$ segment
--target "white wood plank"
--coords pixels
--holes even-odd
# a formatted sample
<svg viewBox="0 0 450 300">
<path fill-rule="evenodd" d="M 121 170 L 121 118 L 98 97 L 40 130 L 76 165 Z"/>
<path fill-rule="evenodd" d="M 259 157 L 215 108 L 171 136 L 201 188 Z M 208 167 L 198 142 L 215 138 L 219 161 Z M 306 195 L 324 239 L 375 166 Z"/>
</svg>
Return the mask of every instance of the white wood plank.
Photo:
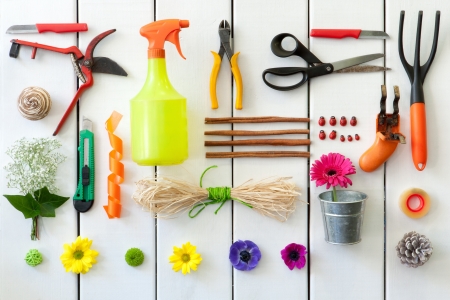
<svg viewBox="0 0 450 300">
<path fill-rule="evenodd" d="M 236 51 L 240 51 L 239 64 L 244 83 L 243 111 L 233 111 L 234 116 L 270 116 L 307 117 L 307 86 L 288 92 L 282 92 L 274 90 L 265 85 L 261 78 L 262 71 L 267 68 L 286 66 L 306 66 L 302 60 L 295 57 L 282 59 L 273 55 L 270 49 L 271 40 L 275 35 L 285 32 L 291 33 L 307 45 L 308 1 L 284 1 L 282 6 L 279 1 L 268 0 L 264 1 L 247 0 L 234 2 L 234 42 Z M 238 203 L 234 203 L 234 227 L 233 240 L 250 240 L 258 245 L 262 253 L 262 257 L 257 267 L 249 272 L 234 270 L 234 299 L 308 299 L 308 267 L 291 271 L 286 266 L 281 258 L 280 251 L 289 243 L 298 243 L 307 246 L 307 205 L 297 202 L 297 208 L 288 221 L 283 223 L 260 215 L 256 212 Z M 272 176 L 292 176 L 294 181 L 302 190 L 300 199 L 307 201 L 307 158 L 273 158 L 267 159 L 241 158 L 234 160 L 233 175 L 235 188 L 249 179 L 259 180 Z M 298 128 L 307 128 L 307 123 L 268 123 L 266 124 L 236 124 L 233 129 L 261 130 Z M 277 150 L 290 150 L 307 151 L 307 147 L 234 147 L 234 151 Z M 282 44 L 289 48 L 294 46 L 292 40 Z M 298 136 L 285 138 L 306 138 L 305 135 Z M 279 84 L 287 83 L 287 80 L 280 80 Z"/>
<path fill-rule="evenodd" d="M 209 79 L 214 57 L 209 51 L 219 51 L 218 27 L 221 20 L 225 19 L 231 22 L 231 2 L 224 0 L 218 1 L 196 0 L 182 1 L 172 0 L 156 1 L 156 20 L 171 18 L 188 19 L 191 27 L 182 29 L 180 36 L 180 44 L 187 61 L 181 59 L 172 43 L 166 43 L 166 58 L 168 74 L 172 84 L 178 92 L 187 98 L 189 158 L 181 165 L 168 167 L 158 167 L 158 174 L 172 176 L 197 183 L 202 172 L 211 165 L 218 165 L 217 169 L 210 170 L 204 177 L 203 187 L 231 185 L 231 159 L 205 159 L 205 151 L 230 151 L 230 146 L 220 149 L 204 148 L 204 140 L 213 138 L 204 136 L 204 130 L 231 129 L 230 125 L 204 125 L 204 117 L 226 117 L 231 115 L 231 96 L 230 67 L 226 60 L 222 62 L 217 83 L 217 91 L 219 107 L 216 111 L 210 108 L 209 87 Z M 157 299 L 231 299 L 232 290 L 231 271 L 228 261 L 228 249 L 231 239 L 231 205 L 227 202 L 215 216 L 214 212 L 217 208 L 209 207 L 193 220 L 185 213 L 172 220 L 158 220 L 157 239 L 158 264 L 157 277 Z M 179 247 L 188 241 L 196 246 L 203 259 L 197 271 L 185 276 L 172 270 L 172 266 L 168 261 L 173 246 Z M 218 138 L 224 140 L 229 138 Z"/>
<path fill-rule="evenodd" d="M 152 1 L 135 0 L 131 1 L 89 1 L 81 0 L 79 4 L 79 20 L 89 24 L 89 32 L 80 34 L 80 48 L 84 50 L 93 37 L 105 31 L 114 28 L 118 30 L 100 42 L 95 50 L 95 56 L 105 56 L 117 62 L 128 73 L 128 77 L 115 76 L 106 74 L 94 73 L 94 86 L 83 95 L 80 106 L 80 119 L 83 115 L 93 121 L 93 128 L 95 136 L 96 174 L 96 198 L 93 208 L 86 213 L 80 215 L 80 234 L 94 240 L 93 248 L 99 251 L 98 264 L 85 276 L 81 276 L 80 289 L 80 299 L 122 299 L 126 298 L 139 299 L 155 299 L 155 235 L 154 220 L 147 214 L 132 200 L 131 196 L 135 189 L 135 182 L 144 177 L 154 175 L 154 169 L 150 167 L 140 167 L 131 160 L 129 101 L 139 92 L 145 80 L 147 64 L 147 42 L 139 33 L 139 28 L 153 20 L 153 6 Z M 104 124 L 114 109 L 124 115 L 116 130 L 115 134 L 122 139 L 124 147 L 124 156 L 122 160 L 125 167 L 125 180 L 121 185 L 121 195 L 122 211 L 120 219 L 108 219 L 103 206 L 107 204 L 107 177 L 110 173 L 108 155 L 111 148 Z M 135 268 L 128 266 L 123 258 L 130 247 L 138 247 L 144 252 L 145 258 L 143 265 Z"/>
<path fill-rule="evenodd" d="M 392 40 L 387 45 L 387 62 L 394 70 L 387 75 L 387 83 L 391 86 L 395 84 L 400 86 L 401 93 L 400 108 L 402 131 L 406 136 L 407 145 L 398 149 L 393 155 L 386 168 L 386 228 L 386 299 L 414 298 L 443 299 L 447 297 L 450 288 L 444 279 L 450 264 L 450 260 L 446 253 L 449 246 L 448 235 L 445 229 L 450 223 L 448 216 L 449 204 L 446 200 L 447 174 L 449 163 L 446 158 L 450 145 L 444 137 L 446 133 L 449 105 L 447 100 L 450 96 L 446 76 L 450 59 L 448 55 L 449 42 L 447 38 L 450 28 L 449 23 L 450 3 L 443 1 L 400 2 L 394 1 L 386 1 L 386 26 Z M 433 39 L 436 9 L 441 11 L 439 41 L 436 56 L 427 75 L 424 85 L 427 121 L 428 149 L 428 162 L 424 171 L 419 172 L 414 168 L 411 155 L 410 122 L 410 84 L 406 73 L 399 59 L 398 48 L 398 36 L 400 13 L 401 9 L 405 11 L 403 38 L 405 57 L 409 63 L 413 64 L 418 15 L 419 10 L 423 10 L 421 53 L 421 64 L 425 63 L 429 55 Z M 435 250 L 428 263 L 416 269 L 408 268 L 400 263 L 395 250 L 397 243 L 402 239 L 404 234 L 411 231 L 415 231 L 425 235 L 430 239 Z M 431 197 L 431 209 L 425 217 L 418 219 L 411 219 L 404 215 L 398 205 L 400 194 L 407 189 L 417 187 L 426 191 Z"/>
<path fill-rule="evenodd" d="M 18 59 L 9 58 L 10 40 L 14 38 L 61 47 L 67 47 L 76 44 L 76 34 L 22 34 L 10 35 L 4 33 L 9 26 L 21 24 L 34 24 L 38 22 L 76 22 L 75 1 L 44 0 L 39 2 L 25 1 L 1 1 L 0 12 L 1 17 L 0 24 L 0 38 L 2 46 L 0 50 L 1 82 L 1 94 L 0 157 L 2 167 L 12 160 L 4 152 L 15 141 L 23 137 L 50 137 L 76 91 L 75 78 L 69 56 L 38 49 L 35 61 L 30 59 L 31 48 L 22 46 Z M 39 218 L 40 241 L 30 241 L 31 219 L 26 219 L 3 198 L 0 204 L 0 266 L 0 299 L 77 299 L 77 276 L 66 273 L 58 257 L 63 253 L 63 243 L 76 237 L 76 214 L 70 202 L 57 209 L 55 218 Z M 72 113 L 58 137 L 62 144 L 60 151 L 67 156 L 67 160 L 57 169 L 57 185 L 60 189 L 59 195 L 72 196 L 75 188 L 76 174 L 73 167 L 76 163 L 75 151 L 76 147 L 75 138 L 76 114 Z M 49 116 L 39 121 L 33 122 L 21 117 L 16 107 L 16 100 L 23 89 L 30 86 L 39 86 L 47 90 L 52 98 L 53 103 Z M 44 257 L 43 263 L 35 268 L 29 267 L 24 261 L 26 253 L 33 248 L 38 249 Z M 2 172 L 0 188 L 2 194 L 19 194 L 18 190 L 6 188 L 5 172 Z"/>
<path fill-rule="evenodd" d="M 373 144 L 375 137 L 375 130 L 374 126 L 376 115 L 379 111 L 380 87 L 383 82 L 383 73 L 367 74 L 335 74 L 312 80 L 310 101 L 311 109 L 311 135 L 313 142 L 311 164 L 323 154 L 337 152 L 351 159 L 356 168 L 356 174 L 350 176 L 353 186 L 347 189 L 365 192 L 368 196 L 362 233 L 362 241 L 358 244 L 350 246 L 342 246 L 329 244 L 324 241 L 324 230 L 320 208 L 320 203 L 316 196 L 326 190 L 324 186 L 316 188 L 315 182 L 311 182 L 311 279 L 310 293 L 312 299 L 382 299 L 384 287 L 383 282 L 383 217 L 383 166 L 371 173 L 366 173 L 361 170 L 358 163 L 360 155 Z M 364 2 L 351 0 L 336 2 L 316 0 L 311 2 L 310 11 L 310 28 L 356 28 L 366 30 L 383 30 L 383 2 L 378 0 Z M 349 38 L 341 40 L 310 38 L 311 52 L 324 62 L 332 62 L 356 56 L 374 53 L 383 53 L 383 40 L 357 40 Z M 343 127 L 338 124 L 342 115 L 350 121 L 351 116 L 356 116 L 358 123 L 356 127 L 349 126 Z M 339 141 L 340 135 L 348 135 L 360 134 L 360 141 L 344 142 Z M 390 110 L 393 97 L 392 87 L 388 86 L 388 105 Z M 338 123 L 334 128 L 327 124 L 331 116 L 335 116 Z M 317 123 L 320 116 L 325 116 L 327 126 L 321 127 Z M 328 136 L 333 129 L 337 131 L 337 138 L 333 142 Z M 318 138 L 320 129 L 327 133 L 326 140 L 322 141 Z M 377 59 L 369 64 L 383 66 L 383 60 Z"/>
</svg>

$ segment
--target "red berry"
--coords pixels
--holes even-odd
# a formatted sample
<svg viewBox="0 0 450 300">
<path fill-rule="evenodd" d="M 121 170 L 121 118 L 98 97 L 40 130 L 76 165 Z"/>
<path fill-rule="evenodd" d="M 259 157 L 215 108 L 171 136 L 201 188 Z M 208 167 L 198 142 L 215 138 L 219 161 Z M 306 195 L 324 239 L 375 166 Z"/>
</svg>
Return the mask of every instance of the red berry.
<svg viewBox="0 0 450 300">
<path fill-rule="evenodd" d="M 344 117 L 346 116 L 342 116 L 340 120 L 340 125 L 342 126 L 346 126 L 347 122 L 346 118 Z"/>
<path fill-rule="evenodd" d="M 356 117 L 354 116 L 352 116 L 350 121 L 350 125 L 352 126 L 356 126 L 357 122 Z"/>
<path fill-rule="evenodd" d="M 323 116 L 320 116 L 319 121 L 318 119 L 318 123 L 320 126 L 324 126 L 326 122 Z"/>
<path fill-rule="evenodd" d="M 351 135 L 348 135 L 348 138 L 347 138 L 350 143 L 353 139 Z"/>
<path fill-rule="evenodd" d="M 335 126 L 336 124 L 336 120 L 334 116 L 330 116 L 332 117 L 330 118 L 329 123 L 331 126 Z"/>
<path fill-rule="evenodd" d="M 340 138 L 341 142 L 344 142 L 345 140 L 345 139 L 344 135 L 341 135 Z"/>
<path fill-rule="evenodd" d="M 360 138 L 358 134 L 355 134 L 355 140 L 359 140 Z"/>
<path fill-rule="evenodd" d="M 326 137 L 326 135 L 324 131 L 322 129 L 319 134 L 319 138 L 322 140 L 324 140 Z"/>
<path fill-rule="evenodd" d="M 336 131 L 334 130 L 329 134 L 329 138 L 332 140 L 334 140 L 336 137 Z"/>
</svg>

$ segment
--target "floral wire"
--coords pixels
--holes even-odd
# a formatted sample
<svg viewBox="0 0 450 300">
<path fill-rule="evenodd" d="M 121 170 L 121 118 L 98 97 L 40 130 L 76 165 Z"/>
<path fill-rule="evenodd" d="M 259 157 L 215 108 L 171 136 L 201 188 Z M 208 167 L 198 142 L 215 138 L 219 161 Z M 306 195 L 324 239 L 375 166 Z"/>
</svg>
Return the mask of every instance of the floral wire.
<svg viewBox="0 0 450 300">
<path fill-rule="evenodd" d="M 231 197 L 231 187 L 211 187 L 206 189 L 208 192 L 208 198 L 210 201 L 199 203 L 193 206 L 189 213 L 189 218 L 194 218 L 202 212 L 208 205 L 221 203 L 219 207 L 215 212 L 216 215 L 225 203 L 225 202 L 229 200 L 233 200 L 237 201 L 250 208 L 254 208 L 251 205 L 239 199 Z M 217 165 L 214 165 L 207 168 L 202 174 L 200 178 L 200 187 L 202 187 L 202 183 L 203 177 L 208 170 L 212 168 L 217 168 Z M 198 208 L 194 215 L 191 214 Z"/>
</svg>

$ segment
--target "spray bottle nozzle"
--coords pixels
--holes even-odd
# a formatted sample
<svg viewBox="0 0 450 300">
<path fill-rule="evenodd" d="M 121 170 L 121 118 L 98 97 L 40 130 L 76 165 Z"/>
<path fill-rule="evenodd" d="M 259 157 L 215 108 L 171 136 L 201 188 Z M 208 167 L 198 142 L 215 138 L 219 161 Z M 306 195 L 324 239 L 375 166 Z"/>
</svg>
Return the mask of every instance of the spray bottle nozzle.
<svg viewBox="0 0 450 300">
<path fill-rule="evenodd" d="M 185 58 L 182 53 L 179 42 L 179 33 L 181 30 L 181 28 L 185 28 L 189 27 L 189 20 L 169 19 L 154 22 L 141 27 L 140 34 L 148 39 L 149 43 L 148 52 L 149 58 L 164 57 L 164 45 L 165 41 L 173 43 L 176 47 L 181 57 Z"/>
</svg>

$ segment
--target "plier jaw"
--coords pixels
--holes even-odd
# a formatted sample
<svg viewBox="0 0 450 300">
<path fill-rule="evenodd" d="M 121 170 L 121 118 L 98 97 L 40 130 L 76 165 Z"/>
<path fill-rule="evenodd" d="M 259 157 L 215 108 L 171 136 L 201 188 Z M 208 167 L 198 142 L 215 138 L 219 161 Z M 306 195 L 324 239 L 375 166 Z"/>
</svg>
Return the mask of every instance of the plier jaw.
<svg viewBox="0 0 450 300">
<path fill-rule="evenodd" d="M 230 41 L 231 37 L 231 29 L 229 24 L 226 20 L 222 20 L 219 25 L 218 31 L 220 39 L 220 47 L 218 53 L 211 51 L 214 57 L 214 62 L 210 78 L 210 87 L 211 109 L 218 109 L 218 103 L 217 99 L 216 90 L 217 79 L 223 57 L 225 52 L 230 63 L 232 73 L 234 77 L 236 84 L 236 103 L 235 108 L 239 110 L 242 109 L 242 91 L 243 87 L 242 83 L 242 79 L 237 61 L 239 53 L 238 51 L 235 55 L 233 52 Z"/>
</svg>

